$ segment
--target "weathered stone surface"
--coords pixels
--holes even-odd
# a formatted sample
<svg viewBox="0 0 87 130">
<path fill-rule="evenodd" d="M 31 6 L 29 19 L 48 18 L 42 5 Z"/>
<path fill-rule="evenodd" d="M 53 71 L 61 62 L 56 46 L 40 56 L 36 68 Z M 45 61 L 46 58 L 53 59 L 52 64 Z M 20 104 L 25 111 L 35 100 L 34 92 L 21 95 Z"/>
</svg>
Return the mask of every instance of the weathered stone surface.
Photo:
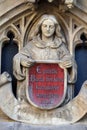
<svg viewBox="0 0 87 130">
<path fill-rule="evenodd" d="M 10 123 L 6 122 L 0 122 L 0 130 L 39 130 L 37 129 L 42 130 L 87 130 L 87 125 L 78 124 L 74 125 L 67 125 L 53 126 L 40 126 L 42 125 L 38 126 L 34 125 L 35 126 L 26 124 L 23 123 L 15 122 L 8 122 Z"/>
<path fill-rule="evenodd" d="M 22 5 L 21 6 L 23 5 L 21 4 L 27 4 L 25 3 L 29 1 L 32 2 L 36 1 L 34 0 L 0 0 L 0 16 L 4 15 L 6 12 L 7 14 L 7 12 L 12 10 L 18 6 Z M 87 3 L 86 5 L 86 0 L 81 0 L 83 1 L 79 0 L 81 1 L 77 0 L 76 5 L 76 6 L 80 8 L 84 11 L 86 11 Z M 69 0 L 68 1 L 66 0 L 66 3 L 70 3 Z M 64 1 L 65 0 L 63 0 L 63 1 Z"/>
<path fill-rule="evenodd" d="M 79 8 L 87 13 L 87 0 L 77 0 L 76 4 L 77 2 L 76 6 L 79 7 Z"/>
<path fill-rule="evenodd" d="M 16 0 L 12 1 L 14 0 L 2 0 L 4 1 L 0 1 L 0 16 L 1 16 L 14 8 L 19 5 L 23 3 L 25 1 L 23 0 L 18 0 L 20 1 Z M 13 5 L 13 3 L 14 3 L 14 4 Z"/>
<path fill-rule="evenodd" d="M 9 82 L 9 78 L 11 77 L 7 77 L 7 80 L 5 76 L 9 76 L 8 75 L 4 73 L 0 78 L 3 77 L 7 83 L 7 81 L 8 79 L 8 84 L 1 86 L 0 91 L 0 104 L 1 108 L 5 113 L 7 115 L 12 119 L 18 121 L 27 123 L 36 125 L 34 124 L 41 125 L 39 124 L 46 125 L 54 125 L 71 124 L 76 122 L 81 119 L 85 114 L 86 116 L 87 110 L 87 81 L 84 83 L 82 87 L 80 92 L 77 97 L 72 100 L 67 104 L 64 106 L 60 108 L 55 110 L 56 109 L 49 111 L 44 111 L 37 109 L 36 109 L 26 102 L 21 102 L 17 101 L 14 97 L 12 93 L 11 87 L 11 83 Z M 4 98 L 5 100 L 2 103 L 2 101 Z M 3 94 L 4 92 L 4 96 Z"/>
<path fill-rule="evenodd" d="M 1 108 L 0 111 L 0 122 L 6 122 L 4 121 L 9 122 L 14 121 L 11 119 L 7 116 L 6 115 L 4 112 L 2 112 Z"/>
<path fill-rule="evenodd" d="M 26 1 L 29 1 L 27 0 L 5 0 L 1 0 L 0 3 L 0 16 L 2 16 L 0 20 L 0 25 L 2 26 L 0 35 L 0 57 L 1 55 L 3 41 L 4 42 L 8 41 L 8 37 L 6 40 L 7 35 L 6 32 L 7 32 L 11 29 L 16 35 L 16 32 L 18 37 L 15 37 L 19 43 L 19 50 L 23 45 L 24 41 L 23 37 L 27 34 L 26 32 L 28 25 L 29 27 L 29 22 L 32 23 L 31 17 L 28 18 L 27 16 L 32 12 L 32 6 L 27 6 Z M 74 51 L 73 46 L 76 47 L 78 40 L 80 44 L 81 43 L 80 34 L 84 32 L 85 31 L 87 27 L 86 22 L 87 24 L 87 14 L 83 12 L 87 12 L 86 7 L 87 7 L 86 0 L 77 0 L 77 4 L 75 8 L 70 11 L 71 14 L 68 14 L 69 16 L 67 17 L 67 11 L 62 17 L 62 14 L 58 12 L 58 9 L 53 11 L 52 9 L 52 12 L 58 14 L 58 17 L 60 21 L 61 24 L 62 22 L 62 27 L 65 28 L 65 33 L 67 41 L 69 46 L 68 45 L 71 54 L 74 55 Z M 44 130 L 60 130 L 58 129 L 64 130 L 68 129 L 73 130 L 73 129 L 78 130 L 87 130 L 87 126 L 81 124 L 61 126 L 60 125 L 55 127 L 51 126 L 33 126 L 21 123 L 15 122 L 8 123 L 4 122 L 2 123 L 0 123 L 0 129 L 3 130 L 13 129 L 16 130 L 23 129 L 35 130 L 39 129 Z M 3 89 L 1 95 L 2 95 L 1 102 L 2 104 L 3 96 L 3 95 L 6 96 L 5 99 L 8 99 L 9 103 L 8 106 L 6 101 L 5 100 L 5 105 L 3 101 L 3 107 L 6 107 L 6 113 L 8 113 L 8 116 L 11 117 L 16 120 L 17 119 L 19 119 L 16 121 L 21 121 L 20 118 L 22 116 L 21 111 L 23 111 L 24 115 L 26 110 L 20 110 L 20 108 L 21 108 L 19 104 L 12 94 L 11 85 L 10 83 L 10 86 L 5 86 L 6 88 L 6 90 Z M 85 102 L 87 99 L 86 93 L 87 89 L 83 89 L 82 92 L 84 93 L 80 93 L 80 97 L 78 96 L 74 99 L 77 99 L 70 102 L 72 102 L 70 106 L 70 104 L 68 104 L 69 110 L 70 108 L 71 118 L 74 115 L 75 118 L 73 120 L 77 121 L 85 115 L 87 111 L 86 109 L 87 107 L 87 103 Z M 58 124 L 58 121 L 52 120 L 52 118 L 51 116 L 49 120 L 47 119 L 46 119 L 49 115 L 52 116 L 52 113 L 49 113 L 47 117 L 47 113 L 44 112 L 44 117 L 41 118 L 44 119 L 45 125 L 53 122 L 53 124 Z M 31 113 L 29 116 L 27 115 L 27 118 L 30 118 L 31 115 L 32 120 L 31 125 L 33 121 L 35 125 L 36 122 L 34 121 L 38 120 L 39 124 L 40 124 L 39 120 L 43 114 L 36 111 L 36 117 L 33 117 Z M 53 113 L 55 115 L 53 116 L 59 117 L 61 114 L 62 111 L 62 115 L 67 113 L 64 113 L 63 109 L 61 110 L 59 110 Z M 0 112 L 2 115 L 1 117 L 0 115 L 0 119 L 5 117 L 5 119 L 10 121 L 4 114 Z M 31 108 L 32 112 L 33 114 L 33 110 L 30 106 L 27 112 L 28 113 Z M 1 57 L 0 58 L 0 71 L 1 69 Z M 38 11 L 42 12 L 40 11 L 44 12 L 44 8 Z M 70 119 L 70 115 L 69 117 L 68 119 L 69 123 L 71 123 Z M 35 16 L 35 12 L 34 11 L 32 17 Z M 75 113 L 71 113 L 71 108 L 72 110 Z M 12 103 L 14 102 L 14 104 L 11 108 Z M 61 123 L 62 125 L 63 123 L 63 122 L 59 120 Z M 26 11 L 28 10 L 27 15 L 25 11 Z M 2 33 L 3 29 L 5 33 Z M 20 34 L 20 38 L 19 40 L 19 36 L 18 34 Z M 59 114 L 55 114 L 61 111 Z M 19 25 L 20 29 L 19 27 L 15 25 Z M 10 96 L 12 100 L 10 100 Z M 66 105 L 65 110 L 67 107 Z M 41 9 L 43 7 L 42 5 Z M 40 16 L 41 15 L 37 16 L 40 17 Z M 23 107 L 26 108 L 26 106 Z M 24 121 L 24 119 L 21 120 Z M 23 16 L 22 14 L 23 11 Z M 24 22 L 27 21 L 26 23 Z M 74 106 L 73 104 L 74 101 Z M 30 18 L 30 22 L 29 20 Z M 21 29 L 21 33 L 20 31 Z M 13 114 L 13 118 L 12 116 Z"/>
</svg>

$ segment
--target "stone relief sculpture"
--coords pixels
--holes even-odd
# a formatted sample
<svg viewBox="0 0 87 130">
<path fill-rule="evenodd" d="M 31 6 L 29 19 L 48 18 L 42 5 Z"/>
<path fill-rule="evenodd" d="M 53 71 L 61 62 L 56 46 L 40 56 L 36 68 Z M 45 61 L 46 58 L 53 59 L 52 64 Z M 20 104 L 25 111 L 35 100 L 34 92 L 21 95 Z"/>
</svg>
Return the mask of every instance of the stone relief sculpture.
<svg viewBox="0 0 87 130">
<path fill-rule="evenodd" d="M 26 68 L 32 68 L 30 67 L 36 64 L 34 63 L 55 63 L 59 65 L 60 67 L 61 68 L 66 69 L 70 68 L 71 69 L 71 73 L 68 76 L 68 82 L 73 83 L 76 79 L 76 70 L 75 63 L 72 56 L 70 54 L 64 42 L 65 42 L 64 37 L 61 32 L 61 28 L 59 24 L 59 23 L 55 17 L 56 16 L 50 15 L 43 15 L 40 19 L 35 30 L 34 31 L 33 37 L 31 37 L 31 39 L 28 44 L 24 47 L 20 51 L 16 56 L 15 54 L 13 65 L 13 72 L 15 76 L 20 82 L 26 79 L 26 75 L 28 77 L 26 74 Z M 66 79 L 65 83 L 63 84 L 66 84 L 63 89 L 64 89 L 64 94 L 63 98 L 61 102 L 65 99 L 67 87 L 67 73 L 65 77 L 64 75 L 64 79 Z M 18 89 L 22 89 L 22 91 L 23 91 L 24 87 L 26 87 L 26 83 L 23 84 L 23 88 L 22 87 Z M 48 78 L 44 80 L 45 83 Z M 19 92 L 20 93 L 25 93 L 23 92 Z M 57 106 L 59 106 L 58 103 Z M 53 81 L 55 80 L 54 78 Z M 37 67 L 36 69 L 38 69 Z M 69 98 L 68 100 L 70 100 Z M 61 104 L 60 102 L 59 104 Z"/>
<path fill-rule="evenodd" d="M 51 15 L 43 15 L 40 20 L 37 26 L 36 30 L 34 30 L 34 35 L 32 39 L 14 58 L 14 73 L 15 77 L 19 80 L 23 80 L 25 77 L 25 71 L 22 70 L 22 67 L 31 67 L 35 62 L 39 60 L 41 61 L 45 60 L 45 61 L 49 60 L 53 62 L 53 61 L 57 62 L 58 60 L 58 64 L 63 68 L 68 68 L 73 67 L 73 59 L 65 45 L 64 40 L 64 38 L 61 33 L 61 29 L 59 24 L 55 17 Z M 74 71 L 75 73 L 75 70 Z"/>
<path fill-rule="evenodd" d="M 24 96 L 27 96 L 28 101 L 24 100 L 19 100 L 15 98 L 12 92 L 11 78 L 9 74 L 5 72 L 1 75 L 0 76 L 0 106 L 3 111 L 12 119 L 16 120 L 17 121 L 25 122 L 33 124 L 50 124 L 55 125 L 65 123 L 73 123 L 81 119 L 87 112 L 86 107 L 87 107 L 87 103 L 85 102 L 87 97 L 86 90 L 87 92 L 87 82 L 84 83 L 80 92 L 77 97 L 76 97 L 68 103 L 65 105 L 60 106 L 63 102 L 64 101 L 67 89 L 67 80 L 69 82 L 68 83 L 74 83 L 76 79 L 76 65 L 74 60 L 66 46 L 65 38 L 62 34 L 61 28 L 57 19 L 52 15 L 43 15 L 38 22 L 36 28 L 33 32 L 31 39 L 28 44 L 26 44 L 14 58 L 13 63 L 13 68 L 14 74 L 17 79 L 20 83 L 19 89 L 21 89 L 20 93 L 24 94 Z M 40 76 L 44 76 L 44 77 L 36 79 L 32 79 L 33 73 L 38 75 Z M 58 85 L 56 84 L 60 82 L 60 86 L 61 90 L 60 90 Z M 42 70 L 43 74 L 44 75 L 39 75 Z M 44 66 L 46 69 L 48 70 L 44 70 Z M 43 68 L 38 68 L 38 67 L 42 67 Z M 67 75 L 68 75 L 68 79 L 67 79 Z"/>
</svg>

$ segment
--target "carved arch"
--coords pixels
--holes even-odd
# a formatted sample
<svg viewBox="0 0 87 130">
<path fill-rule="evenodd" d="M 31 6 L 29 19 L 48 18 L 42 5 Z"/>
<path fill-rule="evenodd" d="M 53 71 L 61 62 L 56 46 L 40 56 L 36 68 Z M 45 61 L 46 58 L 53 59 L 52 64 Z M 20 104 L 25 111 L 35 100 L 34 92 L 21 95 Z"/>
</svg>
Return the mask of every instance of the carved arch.
<svg viewBox="0 0 87 130">
<path fill-rule="evenodd" d="M 11 24 L 11 25 L 4 29 L 4 31 L 2 31 L 2 35 L 0 41 L 0 74 L 1 72 L 1 59 L 2 49 L 5 44 L 9 42 L 9 40 L 8 35 L 7 37 L 8 32 L 12 32 L 14 35 L 14 42 L 17 44 L 19 51 L 20 49 L 21 44 L 20 46 L 21 42 L 21 37 L 20 39 L 21 35 L 20 37 L 20 32 L 17 30 L 15 26 Z"/>
<path fill-rule="evenodd" d="M 30 17 L 30 19 L 25 27 L 24 34 L 24 43 L 23 41 L 24 45 L 25 47 L 25 45 L 28 41 L 32 35 L 33 30 L 34 32 L 34 28 L 35 28 L 38 21 L 41 16 L 45 14 L 52 14 L 51 13 L 45 11 L 41 12 L 32 14 L 34 15 Z M 64 36 L 66 39 L 66 41 L 68 41 L 67 38 L 68 39 L 66 34 L 68 34 L 69 30 L 68 24 L 66 22 L 62 16 L 56 11 L 53 13 L 52 12 L 53 16 L 54 14 L 58 20 L 61 27 L 64 33 Z M 68 44 L 68 42 L 66 43 Z"/>
<path fill-rule="evenodd" d="M 87 31 L 85 27 L 83 26 L 82 26 L 78 28 L 75 32 L 73 36 L 73 52 L 75 55 L 74 51 L 75 53 L 75 49 L 77 45 L 82 44 L 82 41 L 80 37 L 81 37 L 81 34 L 86 32 L 87 35 Z"/>
<path fill-rule="evenodd" d="M 58 20 L 61 27 L 63 31 L 66 38 L 66 40 L 68 45 L 68 40 L 67 39 L 68 39 L 67 35 L 69 31 L 69 27 L 67 23 L 61 15 L 60 12 L 59 12 L 57 7 L 53 6 L 49 6 L 49 10 L 48 7 L 48 5 L 45 5 L 46 10 L 45 8 L 45 10 L 41 8 L 40 7 L 39 11 L 34 12 L 32 16 L 30 17 L 28 22 L 25 27 L 24 34 L 24 43 L 23 41 L 24 45 L 24 47 L 27 42 L 28 42 L 29 38 L 28 36 L 32 34 L 31 33 L 33 26 L 35 27 L 40 17 L 45 14 L 49 14 L 55 15 Z M 50 11 L 51 10 L 53 10 L 53 12 L 51 14 Z M 54 10 L 55 9 L 55 12 Z"/>
<path fill-rule="evenodd" d="M 10 32 L 11 31 L 14 35 L 14 41 L 16 42 L 19 49 L 20 51 L 20 45 L 21 47 L 20 43 L 21 45 L 21 35 L 18 29 L 12 24 L 11 25 L 7 27 L 4 31 L 4 35 L 7 36 L 8 32 Z"/>
<path fill-rule="evenodd" d="M 16 32 L 18 32 L 13 29 L 14 28 L 9 27 L 5 30 L 7 31 L 4 31 L 2 40 L 1 41 L 0 47 L 1 51 L 1 55 L 0 60 L 1 64 L 0 69 L 1 73 L 5 71 L 9 72 L 9 73 L 12 77 L 12 88 L 13 92 L 15 95 L 16 97 L 16 86 L 17 82 L 13 75 L 13 69 L 12 65 L 13 67 L 12 61 L 15 54 L 18 53 L 19 43 L 18 36 Z"/>
<path fill-rule="evenodd" d="M 79 26 L 73 34 L 73 55 L 76 60 L 78 70 L 77 68 L 77 70 L 78 74 L 77 72 L 77 80 L 75 84 L 74 96 L 78 96 L 77 95 L 80 90 L 82 85 L 80 84 L 84 81 L 83 80 L 85 81 L 86 79 L 85 78 L 86 76 L 85 75 L 87 71 L 85 68 L 86 68 L 84 62 L 85 61 L 86 62 L 85 58 L 87 57 L 87 45 L 87 40 L 85 45 L 86 45 L 86 46 L 85 46 L 81 44 L 83 44 L 83 39 L 82 41 L 81 36 L 83 33 L 87 34 L 87 30 L 85 26 L 80 26 L 80 28 Z M 80 76 L 82 76 L 81 78 L 80 80 Z M 81 57 L 82 55 L 83 57 L 84 58 Z M 82 64 L 84 64 L 84 68 L 83 65 Z M 83 59 L 82 61 L 80 60 Z"/>
</svg>

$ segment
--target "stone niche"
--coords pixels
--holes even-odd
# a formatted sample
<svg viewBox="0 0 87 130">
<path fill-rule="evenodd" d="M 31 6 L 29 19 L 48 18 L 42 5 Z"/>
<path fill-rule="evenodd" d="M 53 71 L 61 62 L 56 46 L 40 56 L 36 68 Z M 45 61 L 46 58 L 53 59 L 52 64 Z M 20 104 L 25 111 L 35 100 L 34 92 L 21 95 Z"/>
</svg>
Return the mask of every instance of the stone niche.
<svg viewBox="0 0 87 130">
<path fill-rule="evenodd" d="M 77 16 L 78 9 L 74 0 L 70 1 L 46 0 L 31 1 L 27 0 L 25 1 L 23 0 L 15 1 L 14 4 L 4 0 L 5 1 L 1 1 L 2 7 L 0 26 L 0 88 L 0 96 L 1 120 L 4 120 L 4 122 L 0 123 L 1 128 L 6 129 L 38 129 L 38 128 L 46 130 L 51 129 L 58 129 L 64 130 L 68 129 L 85 130 L 87 129 L 87 120 L 86 116 L 87 110 L 87 81 L 84 81 L 75 96 L 75 92 L 78 88 L 76 84 L 78 77 L 78 65 L 75 57 L 76 53 L 76 47 L 83 46 L 83 42 L 85 42 L 85 49 L 87 45 L 87 26 L 85 21 L 80 17 L 80 10 L 79 12 L 79 16 Z M 2 8 L 6 6 L 6 2 L 10 6 L 4 10 Z M 75 9 L 77 13 L 73 13 L 73 9 Z"/>
</svg>

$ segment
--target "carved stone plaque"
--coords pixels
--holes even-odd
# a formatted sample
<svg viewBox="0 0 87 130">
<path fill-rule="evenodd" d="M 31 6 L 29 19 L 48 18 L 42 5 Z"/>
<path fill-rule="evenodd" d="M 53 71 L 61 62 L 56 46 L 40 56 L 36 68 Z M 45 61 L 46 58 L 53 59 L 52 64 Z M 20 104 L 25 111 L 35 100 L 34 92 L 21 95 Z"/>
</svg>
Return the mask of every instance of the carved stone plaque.
<svg viewBox="0 0 87 130">
<path fill-rule="evenodd" d="M 32 67 L 29 69 L 28 75 L 29 74 L 28 78 L 29 80 L 28 79 L 27 95 L 29 102 L 35 106 L 40 108 L 43 109 L 51 109 L 56 107 L 60 105 L 63 101 L 65 97 L 66 86 L 65 79 L 65 74 L 64 69 L 60 68 L 58 64 L 39 63 L 36 64 Z"/>
</svg>

